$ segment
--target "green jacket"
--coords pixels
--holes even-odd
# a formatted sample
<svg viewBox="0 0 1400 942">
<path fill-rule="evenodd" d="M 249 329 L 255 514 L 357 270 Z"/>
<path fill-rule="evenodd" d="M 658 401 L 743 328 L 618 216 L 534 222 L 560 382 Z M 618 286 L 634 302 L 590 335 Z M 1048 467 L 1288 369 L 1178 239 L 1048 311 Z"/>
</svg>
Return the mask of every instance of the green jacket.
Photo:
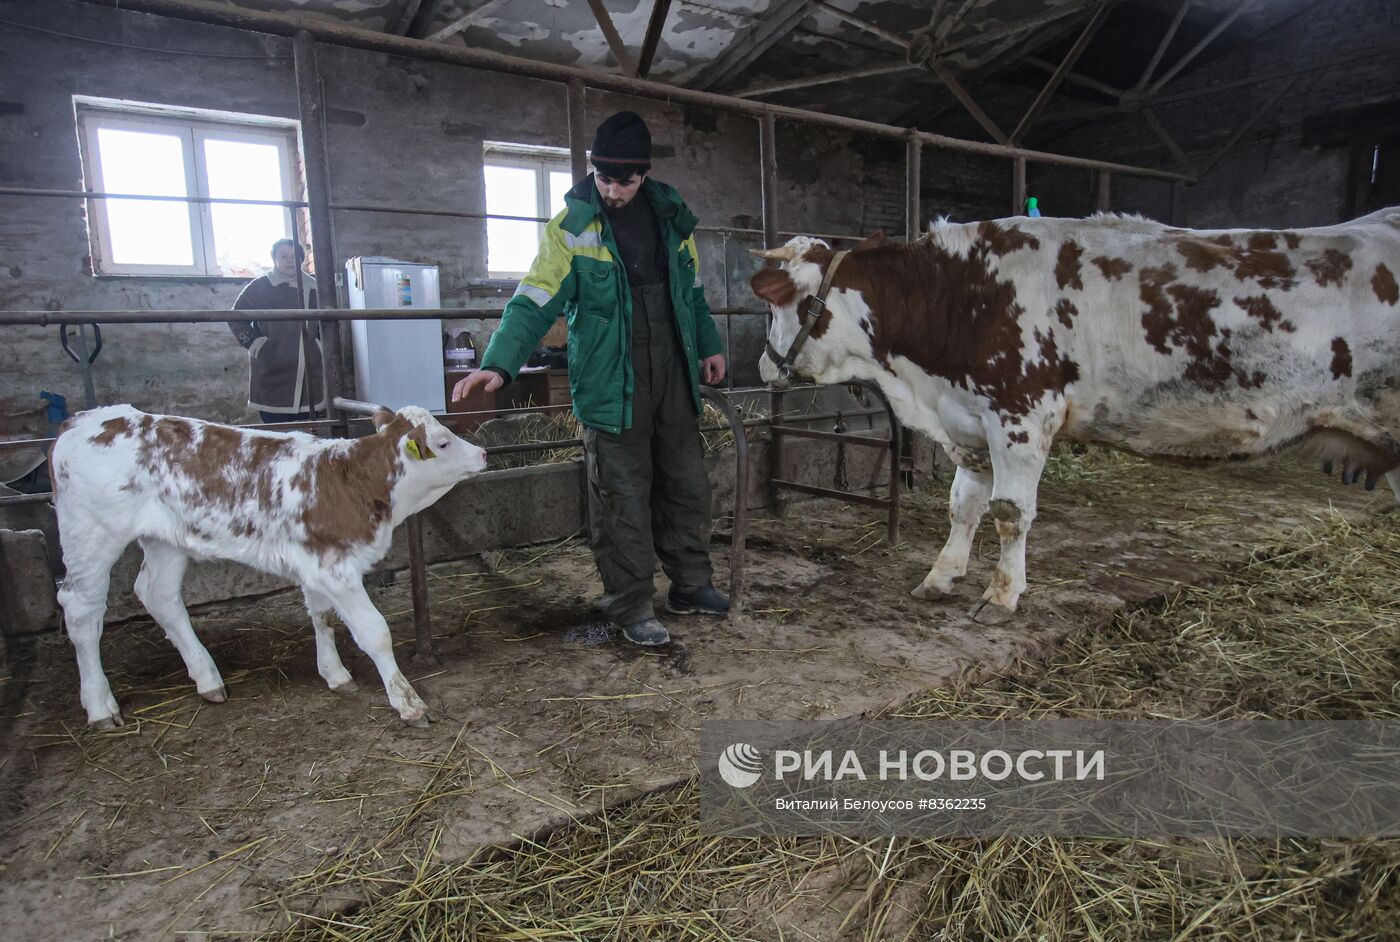
<svg viewBox="0 0 1400 942">
<path fill-rule="evenodd" d="M 575 416 L 586 426 L 616 433 L 632 425 L 633 374 L 630 356 L 632 305 L 629 284 L 608 219 L 602 209 L 592 173 L 565 195 L 566 208 L 547 223 L 538 255 L 508 305 L 482 359 L 483 368 L 499 368 L 514 377 L 560 314 L 567 318 L 569 375 Z M 640 189 L 656 214 L 670 261 L 669 284 L 674 313 L 686 359 L 696 411 L 701 412 L 699 360 L 724 352 L 700 280 L 694 232 L 697 221 L 674 188 L 647 178 Z"/>
</svg>

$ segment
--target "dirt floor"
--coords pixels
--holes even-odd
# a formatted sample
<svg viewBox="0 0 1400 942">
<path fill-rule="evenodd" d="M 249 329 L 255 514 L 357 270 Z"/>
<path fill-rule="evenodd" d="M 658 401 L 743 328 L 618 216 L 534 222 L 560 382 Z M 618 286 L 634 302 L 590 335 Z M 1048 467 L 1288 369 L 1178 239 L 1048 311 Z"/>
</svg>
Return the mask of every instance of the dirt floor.
<svg viewBox="0 0 1400 942">
<path fill-rule="evenodd" d="M 433 858 L 447 862 L 578 819 L 694 775 L 697 728 L 704 718 L 838 718 L 872 713 L 972 669 L 990 669 L 1045 652 L 1070 629 L 1105 622 L 1116 610 L 1212 578 L 1245 561 L 1251 547 L 1330 509 L 1371 514 L 1394 505 L 1389 492 L 1366 493 L 1290 463 L 1187 470 L 1114 459 L 1085 463 L 1057 459 L 1042 490 L 1021 613 L 996 625 L 968 616 L 996 562 L 996 534 L 985 524 L 968 578 L 951 599 L 923 603 L 910 597 L 946 537 L 946 488 L 908 495 L 899 546 L 886 545 L 881 513 L 822 500 L 795 505 L 785 518 L 752 521 L 746 612 L 729 620 L 669 619 L 675 643 L 659 653 L 636 649 L 589 622 L 586 602 L 596 591 L 591 559 L 580 541 L 497 554 L 483 566 L 434 573 L 430 585 L 443 666 L 409 673 L 436 718 L 430 729 L 406 728 L 389 708 L 369 662 L 342 637 L 342 652 L 361 689 L 341 696 L 328 691 L 315 671 L 311 630 L 294 593 L 195 616 L 195 624 L 228 681 L 229 702 L 209 705 L 196 695 L 173 648 L 148 620 L 109 626 L 105 654 L 109 676 L 128 723 L 115 733 L 88 732 L 79 703 L 72 651 L 63 637 L 43 637 L 13 660 L 0 697 L 0 939 L 240 938 L 305 912 L 333 918 L 364 903 L 366 858 L 394 867 L 406 846 L 439 829 Z M 374 593 L 398 637 L 413 634 L 407 586 L 395 585 Z M 327 873 L 340 860 L 362 877 L 327 893 Z"/>
</svg>

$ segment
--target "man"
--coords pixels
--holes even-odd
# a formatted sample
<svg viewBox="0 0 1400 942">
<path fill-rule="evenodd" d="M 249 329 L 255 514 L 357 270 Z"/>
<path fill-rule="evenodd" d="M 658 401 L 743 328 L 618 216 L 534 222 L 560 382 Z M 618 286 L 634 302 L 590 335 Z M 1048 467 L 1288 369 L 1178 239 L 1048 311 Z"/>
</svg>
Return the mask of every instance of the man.
<svg viewBox="0 0 1400 942">
<path fill-rule="evenodd" d="M 671 640 L 653 611 L 653 572 L 657 556 L 671 581 L 665 609 L 670 613 L 726 615 L 730 601 L 712 585 L 709 552 L 711 497 L 697 420 L 702 411 L 699 384 L 717 384 L 726 372 L 722 346 L 701 287 L 693 232 L 697 221 L 673 188 L 650 179 L 651 138 L 643 119 L 629 111 L 610 116 L 596 131 L 591 158 L 595 170 L 565 195 L 566 209 L 548 222 L 537 258 L 506 308 L 483 358 L 483 369 L 456 384 L 455 400 L 480 387 L 491 392 L 512 379 L 561 312 L 567 317 L 569 369 L 575 414 L 584 426 L 591 546 L 604 588 L 601 607 L 629 641 L 658 646 Z"/>
<path fill-rule="evenodd" d="M 310 419 L 308 399 L 317 399 L 314 408 L 321 412 L 326 407 L 319 342 L 319 322 L 298 320 L 282 321 L 229 320 L 228 324 L 237 339 L 248 351 L 250 366 L 248 406 L 259 411 L 264 423 L 278 423 Z M 273 243 L 271 254 L 274 269 L 248 284 L 235 302 L 234 310 L 300 309 L 317 307 L 315 279 L 299 270 L 304 258 L 302 247 L 288 238 Z"/>
</svg>

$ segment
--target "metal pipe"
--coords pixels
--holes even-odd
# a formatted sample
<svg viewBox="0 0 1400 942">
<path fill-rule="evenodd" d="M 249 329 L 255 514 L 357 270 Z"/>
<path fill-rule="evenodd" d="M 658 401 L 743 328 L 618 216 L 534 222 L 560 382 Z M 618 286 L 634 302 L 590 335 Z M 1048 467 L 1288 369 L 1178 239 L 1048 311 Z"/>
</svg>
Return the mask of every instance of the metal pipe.
<svg viewBox="0 0 1400 942">
<path fill-rule="evenodd" d="M 769 447 L 769 495 L 770 505 L 775 516 L 781 517 L 785 509 L 781 499 L 780 476 L 782 472 L 782 434 L 770 434 Z M 774 388 L 769 391 L 769 417 L 781 415 L 785 390 Z"/>
<path fill-rule="evenodd" d="M 441 661 L 436 652 L 432 632 L 430 605 L 426 573 L 426 558 L 424 550 L 421 513 L 415 513 L 406 520 L 406 534 L 410 556 L 410 577 L 415 629 L 415 649 L 411 659 L 417 667 L 440 666 Z"/>
<path fill-rule="evenodd" d="M 906 62 L 870 66 L 838 72 L 828 72 L 814 76 L 783 81 L 766 83 L 735 92 L 736 97 L 747 99 L 783 92 L 880 76 L 918 69 L 922 66 Z"/>
<path fill-rule="evenodd" d="M 290 207 L 304 208 L 308 205 L 305 201 L 244 199 L 189 196 L 114 193 L 98 191 L 52 189 L 16 186 L 2 186 L 0 190 L 0 195 L 39 197 L 57 197 L 91 199 L 134 200 L 204 204 L 221 204 Z"/>
<path fill-rule="evenodd" d="M 904 437 L 902 427 L 895 415 L 892 405 L 877 384 L 866 381 L 861 384 L 872 391 L 882 404 L 886 412 L 889 429 L 889 481 L 887 529 L 887 540 L 890 545 L 898 544 L 900 530 L 901 464 Z"/>
<path fill-rule="evenodd" d="M 92 199 L 120 199 L 171 202 L 265 205 L 304 208 L 307 204 L 301 201 L 267 201 L 196 197 L 178 197 L 130 194 L 118 194 L 95 191 L 43 190 L 33 188 L 0 186 L 0 196 L 20 196 Z M 359 212 L 401 215 L 534 222 L 549 222 L 549 217 L 522 216 L 466 210 L 452 210 L 355 204 L 331 203 L 328 207 L 334 211 Z M 731 234 L 762 234 L 763 229 L 744 227 L 697 225 L 695 231 Z M 781 230 L 778 234 L 789 236 L 804 235 L 831 240 L 861 241 L 865 236 L 857 234 L 853 235 Z"/>
<path fill-rule="evenodd" d="M 916 138 L 910 138 L 906 144 L 906 240 L 912 242 L 919 238 L 922 226 L 921 215 L 921 180 L 922 146 Z"/>
<path fill-rule="evenodd" d="M 566 107 L 570 150 L 571 172 L 573 181 L 579 181 L 588 175 L 587 147 L 588 135 L 585 88 L 580 80 L 575 79 L 569 82 L 567 88 Z M 602 18 L 606 19 L 606 13 L 601 13 Z"/>
<path fill-rule="evenodd" d="M 1024 136 L 1040 115 L 1060 84 L 1078 61 L 1114 6 L 1117 0 L 1105 0 L 1095 12 L 1059 65 L 1049 78 L 1010 135 L 1010 141 L 1019 144 Z"/>
<path fill-rule="evenodd" d="M 778 248 L 777 213 L 777 186 L 776 125 L 775 118 L 770 114 L 764 114 L 760 120 L 759 135 L 760 179 L 764 248 Z"/>
<path fill-rule="evenodd" d="M 189 310 L 159 311 L 121 310 L 115 311 L 0 311 L 0 326 L 36 325 L 45 326 L 62 323 L 110 325 L 156 323 L 214 323 L 228 320 L 232 311 L 193 311 Z M 358 309 L 325 311 L 327 321 L 437 319 L 445 315 L 442 309 Z M 250 309 L 241 311 L 239 315 L 251 320 L 276 321 L 306 320 L 306 309 Z"/>
<path fill-rule="evenodd" d="M 285 36 L 306 32 L 319 41 L 376 52 L 445 63 L 558 82 L 581 81 L 589 87 L 756 116 L 771 115 L 837 129 L 902 140 L 914 133 L 924 143 L 950 150 L 1010 158 L 1021 156 L 1039 163 L 1106 168 L 1132 175 L 1171 180 L 1188 178 L 1166 171 L 949 137 L 871 121 L 758 102 L 656 82 L 565 65 L 535 61 L 478 48 L 433 43 L 295 15 L 253 11 L 205 0 L 80 0 L 87 4 L 160 15 Z"/>
<path fill-rule="evenodd" d="M 52 492 L 46 492 L 42 493 L 13 495 L 9 496 L 0 496 L 0 507 L 25 504 L 44 503 L 50 502 L 53 496 Z"/>
<path fill-rule="evenodd" d="M 1026 177 L 1027 167 L 1024 159 L 1018 158 L 1013 163 L 1013 171 L 1012 204 L 1011 215 L 1021 215 L 1026 211 L 1027 181 Z"/>
<path fill-rule="evenodd" d="M 770 425 L 770 431 L 778 434 L 873 447 L 884 449 L 888 446 L 888 438 L 873 438 L 846 432 L 837 432 L 782 425 Z M 836 417 L 847 417 L 847 413 L 838 413 Z"/>
<path fill-rule="evenodd" d="M 883 508 L 888 507 L 890 503 L 887 499 L 834 489 L 784 480 L 775 479 L 772 483 L 777 487 L 793 490 L 815 496 L 830 498 L 846 502 Z"/>
<path fill-rule="evenodd" d="M 316 42 L 308 31 L 298 31 L 293 40 L 294 65 L 303 153 L 303 161 L 312 239 L 312 257 L 317 279 L 317 309 L 335 309 L 340 307 L 337 288 L 337 263 L 334 250 L 330 204 L 329 166 L 323 122 L 325 109 L 316 60 Z M 324 390 L 328 402 L 327 417 L 333 420 L 339 418 L 334 401 L 343 391 L 340 326 L 338 320 L 320 320 L 320 345 Z M 314 407 L 317 391 L 313 391 L 307 406 Z"/>
<path fill-rule="evenodd" d="M 1239 17 L 1253 6 L 1256 0 L 1242 0 L 1209 32 L 1203 37 L 1174 64 L 1165 75 L 1150 85 L 1146 94 L 1149 99 L 1156 94 L 1176 76 Z"/>
<path fill-rule="evenodd" d="M 811 4 L 839 21 L 846 23 L 881 39 L 903 50 L 907 50 L 911 42 L 906 38 L 877 26 L 823 0 L 811 0 Z"/>
<path fill-rule="evenodd" d="M 749 444 L 745 424 L 729 397 L 719 390 L 708 386 L 700 386 L 702 397 L 711 401 L 725 416 L 734 435 L 736 457 L 733 514 L 730 560 L 730 612 L 741 613 L 743 606 L 746 542 L 748 523 L 748 478 Z"/>
<path fill-rule="evenodd" d="M 1141 97 L 1166 51 L 1185 17 L 1194 0 L 1182 0 L 1181 4 L 1150 59 L 1134 89 L 1135 94 Z"/>
</svg>

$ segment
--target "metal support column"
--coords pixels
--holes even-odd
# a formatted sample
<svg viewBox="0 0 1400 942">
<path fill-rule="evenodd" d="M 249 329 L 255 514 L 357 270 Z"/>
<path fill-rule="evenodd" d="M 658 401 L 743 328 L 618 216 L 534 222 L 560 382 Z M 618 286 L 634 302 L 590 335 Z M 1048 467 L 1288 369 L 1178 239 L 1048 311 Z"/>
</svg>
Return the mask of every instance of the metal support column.
<svg viewBox="0 0 1400 942">
<path fill-rule="evenodd" d="M 774 116 L 770 113 L 765 113 L 760 120 L 760 134 L 761 196 L 764 243 L 764 248 L 775 248 L 779 246 L 777 219 L 777 195 L 776 124 Z"/>
<path fill-rule="evenodd" d="M 294 37 L 293 46 L 301 135 L 312 239 L 312 255 L 317 281 L 317 307 L 334 309 L 340 307 L 336 281 L 338 273 L 333 244 L 327 151 L 323 124 L 324 106 L 316 60 L 316 43 L 309 32 L 301 31 Z M 320 324 L 322 358 L 328 417 L 334 419 L 339 417 L 334 401 L 345 392 L 342 371 L 341 324 L 334 320 L 321 320 Z M 342 432 L 348 435 L 348 427 L 342 424 Z"/>
<path fill-rule="evenodd" d="M 588 174 L 587 148 L 589 142 L 585 98 L 585 88 L 581 80 L 576 79 L 569 82 L 567 88 L 567 113 L 572 179 L 576 182 Z"/>
<path fill-rule="evenodd" d="M 410 555 L 410 572 L 415 631 L 415 648 L 411 662 L 420 667 L 440 665 L 441 661 L 436 653 L 432 633 L 430 606 L 426 572 L 426 558 L 424 549 L 421 514 L 412 514 L 405 523 Z"/>
<path fill-rule="evenodd" d="M 1095 203 L 1095 209 L 1099 212 L 1110 212 L 1111 196 L 1111 173 L 1106 170 L 1099 170 L 1097 173 Z"/>
<path fill-rule="evenodd" d="M 777 223 L 776 140 L 776 122 L 772 113 L 765 113 L 760 119 L 760 177 L 764 248 L 775 248 L 779 246 Z M 779 487 L 772 482 L 781 478 L 782 458 L 781 435 L 773 434 L 769 439 L 770 485 L 770 502 L 773 513 L 781 517 L 783 509 Z M 769 395 L 770 422 L 778 422 L 783 408 L 784 393 L 774 388 Z M 771 329 L 771 311 L 768 317 L 768 325 Z"/>
<path fill-rule="evenodd" d="M 720 390 L 707 386 L 700 386 L 702 396 L 712 402 L 726 418 L 734 435 L 736 457 L 730 563 L 730 613 L 740 613 L 743 608 L 745 554 L 748 522 L 748 469 L 749 441 L 744 422 L 730 398 Z"/>
<path fill-rule="evenodd" d="M 922 146 L 919 140 L 912 138 L 906 143 L 906 240 L 912 242 L 919 238 L 922 227 L 920 203 L 921 189 L 921 170 Z"/>
<path fill-rule="evenodd" d="M 770 507 L 775 516 L 782 516 L 786 508 L 781 495 L 782 487 L 780 483 L 783 479 L 782 458 L 783 451 L 782 446 L 783 434 L 775 428 L 784 424 L 783 415 L 785 396 L 784 390 L 773 388 L 769 391 L 769 413 L 770 431 L 768 452 L 769 462 L 769 473 L 768 478 Z"/>
<path fill-rule="evenodd" d="M 1013 170 L 1013 181 L 1012 208 L 1011 215 L 1022 215 L 1026 213 L 1027 183 L 1026 177 L 1027 169 L 1027 163 L 1025 157 L 1018 157 L 1014 159 Z"/>
</svg>

